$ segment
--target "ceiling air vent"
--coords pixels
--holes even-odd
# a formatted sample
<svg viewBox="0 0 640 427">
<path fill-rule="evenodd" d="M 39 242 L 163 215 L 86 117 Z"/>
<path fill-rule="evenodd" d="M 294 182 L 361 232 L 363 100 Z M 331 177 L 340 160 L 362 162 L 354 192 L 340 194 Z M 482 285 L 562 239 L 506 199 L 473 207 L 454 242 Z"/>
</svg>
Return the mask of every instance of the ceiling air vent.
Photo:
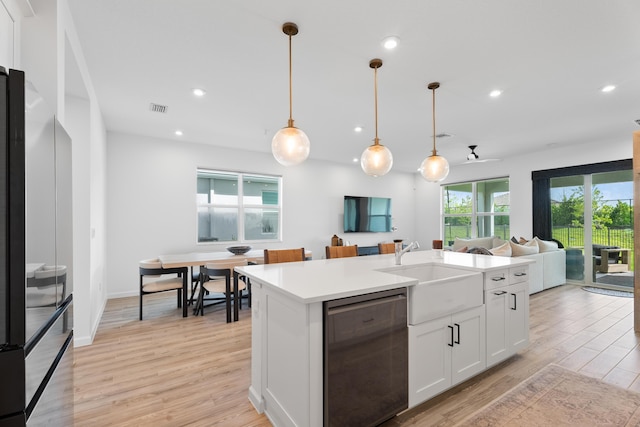
<svg viewBox="0 0 640 427">
<path fill-rule="evenodd" d="M 640 119 L 636 119 L 635 122 L 636 124 L 640 125 Z"/>
<path fill-rule="evenodd" d="M 151 103 L 150 106 L 150 110 L 153 112 L 163 113 L 167 113 L 168 107 L 168 106 Z"/>
<path fill-rule="evenodd" d="M 444 133 L 439 133 L 441 134 L 436 134 L 436 138 L 448 138 L 453 136 L 452 134 Z"/>
</svg>

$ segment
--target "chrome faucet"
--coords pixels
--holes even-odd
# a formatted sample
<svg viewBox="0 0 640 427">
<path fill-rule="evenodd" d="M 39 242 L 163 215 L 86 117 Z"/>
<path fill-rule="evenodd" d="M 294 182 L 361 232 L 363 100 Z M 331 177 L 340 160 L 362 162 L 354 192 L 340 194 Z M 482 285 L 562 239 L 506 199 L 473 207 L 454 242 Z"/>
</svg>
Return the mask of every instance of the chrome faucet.
<svg viewBox="0 0 640 427">
<path fill-rule="evenodd" d="M 398 240 L 400 241 L 394 241 L 395 245 L 395 264 L 397 265 L 401 265 L 401 259 L 404 254 L 409 251 L 420 248 L 419 243 L 416 241 L 412 242 L 403 249 L 402 246 L 402 240 Z"/>
</svg>

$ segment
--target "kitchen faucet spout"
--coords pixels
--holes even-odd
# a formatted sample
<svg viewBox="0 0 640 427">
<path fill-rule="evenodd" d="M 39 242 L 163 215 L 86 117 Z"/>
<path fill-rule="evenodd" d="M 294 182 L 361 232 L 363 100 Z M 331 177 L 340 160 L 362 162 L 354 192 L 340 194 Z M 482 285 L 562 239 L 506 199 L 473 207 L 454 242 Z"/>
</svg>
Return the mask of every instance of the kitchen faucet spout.
<svg viewBox="0 0 640 427">
<path fill-rule="evenodd" d="M 395 264 L 397 265 L 401 265 L 401 259 L 404 254 L 409 251 L 420 248 L 419 243 L 416 241 L 412 242 L 403 249 L 402 246 L 402 241 L 396 241 L 395 244 Z"/>
</svg>

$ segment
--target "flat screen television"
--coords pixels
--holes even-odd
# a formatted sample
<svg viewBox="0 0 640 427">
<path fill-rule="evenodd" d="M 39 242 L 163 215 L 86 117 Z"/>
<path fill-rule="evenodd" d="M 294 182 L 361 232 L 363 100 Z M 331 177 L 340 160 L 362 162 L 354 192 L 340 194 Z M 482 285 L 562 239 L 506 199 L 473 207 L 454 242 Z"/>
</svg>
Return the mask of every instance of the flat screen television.
<svg viewBox="0 0 640 427">
<path fill-rule="evenodd" d="M 348 196 L 344 196 L 344 232 L 391 232 L 392 223 L 391 198 Z"/>
</svg>

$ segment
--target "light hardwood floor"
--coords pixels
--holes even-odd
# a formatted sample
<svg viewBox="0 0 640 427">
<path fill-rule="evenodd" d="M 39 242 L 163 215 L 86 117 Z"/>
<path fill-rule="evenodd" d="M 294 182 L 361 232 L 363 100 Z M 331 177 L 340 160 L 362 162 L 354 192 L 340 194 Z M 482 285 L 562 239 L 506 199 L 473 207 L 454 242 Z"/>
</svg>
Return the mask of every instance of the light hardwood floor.
<svg viewBox="0 0 640 427">
<path fill-rule="evenodd" d="M 251 324 L 249 309 L 240 310 L 240 321 L 226 325 L 223 307 L 209 308 L 203 317 L 188 316 L 185 320 L 175 305 L 175 293 L 145 296 L 145 320 L 137 321 L 138 297 L 109 300 L 93 345 L 74 349 L 75 426 L 270 426 L 267 417 L 256 413 L 249 401 Z M 625 388 L 640 391 L 640 338 L 633 330 L 633 299 L 589 293 L 576 286 L 566 285 L 533 295 L 530 302 L 530 345 L 526 350 L 490 370 L 387 422 L 383 426 L 452 426 L 528 377 L 547 364 L 554 363 Z"/>
</svg>

